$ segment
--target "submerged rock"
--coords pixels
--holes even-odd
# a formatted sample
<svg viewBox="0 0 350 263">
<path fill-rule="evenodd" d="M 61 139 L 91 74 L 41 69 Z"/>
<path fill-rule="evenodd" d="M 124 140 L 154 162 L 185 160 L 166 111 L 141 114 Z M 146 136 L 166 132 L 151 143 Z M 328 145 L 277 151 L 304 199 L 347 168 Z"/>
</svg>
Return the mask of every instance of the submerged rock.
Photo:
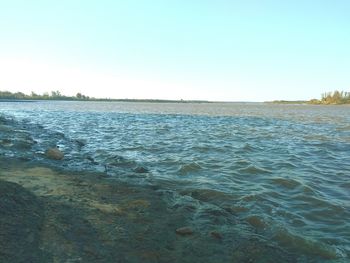
<svg viewBox="0 0 350 263">
<path fill-rule="evenodd" d="M 63 159 L 64 155 L 62 151 L 61 151 L 57 148 L 49 148 L 45 153 L 46 156 L 51 159 L 55 160 L 59 160 Z"/>
<path fill-rule="evenodd" d="M 193 230 L 189 227 L 183 227 L 176 229 L 176 234 L 183 235 L 183 236 L 186 235 L 191 235 L 193 234 Z"/>
</svg>

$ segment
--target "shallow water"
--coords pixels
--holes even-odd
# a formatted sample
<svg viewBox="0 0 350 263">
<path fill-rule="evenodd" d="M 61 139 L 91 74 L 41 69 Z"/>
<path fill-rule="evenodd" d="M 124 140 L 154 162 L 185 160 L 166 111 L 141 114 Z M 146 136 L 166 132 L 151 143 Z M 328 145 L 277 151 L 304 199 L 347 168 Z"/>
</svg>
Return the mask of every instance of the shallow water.
<svg viewBox="0 0 350 263">
<path fill-rule="evenodd" d="M 0 102 L 0 113 L 16 120 L 13 124 L 17 129 L 12 138 L 7 138 L 6 125 L 0 126 L 1 154 L 8 157 L 19 156 L 27 160 L 47 162 L 68 170 L 87 170 L 105 172 L 112 178 L 125 181 L 131 184 L 154 187 L 171 209 L 180 210 L 188 214 L 189 224 L 199 231 L 214 229 L 223 235 L 222 245 L 211 244 L 224 257 L 228 250 L 241 252 L 237 239 L 246 240 L 245 249 L 255 251 L 257 247 L 267 254 L 259 262 L 270 262 L 278 259 L 279 252 L 275 255 L 262 247 L 272 247 L 274 251 L 282 251 L 290 261 L 307 262 L 348 262 L 350 254 L 350 106 L 321 106 L 236 103 L 216 103 L 202 104 L 180 103 L 54 102 L 43 101 L 30 103 Z M 43 153 L 48 147 L 58 145 L 65 154 L 64 162 L 46 161 Z M 252 248 L 248 244 L 255 244 Z"/>
</svg>

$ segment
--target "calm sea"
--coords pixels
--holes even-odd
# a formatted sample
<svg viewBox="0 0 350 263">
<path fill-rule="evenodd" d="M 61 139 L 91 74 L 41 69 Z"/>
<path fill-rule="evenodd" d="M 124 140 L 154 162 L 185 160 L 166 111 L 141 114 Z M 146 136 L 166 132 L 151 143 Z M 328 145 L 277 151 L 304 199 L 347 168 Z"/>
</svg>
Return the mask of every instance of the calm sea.
<svg viewBox="0 0 350 263">
<path fill-rule="evenodd" d="M 15 153 L 7 148 L 0 148 L 1 154 L 8 156 L 21 155 L 34 161 L 47 162 L 42 154 L 48 147 L 57 146 L 65 153 L 65 160 L 51 163 L 67 170 L 86 170 L 106 173 L 111 179 L 120 180 L 134 184 L 155 186 L 169 205 L 169 209 L 184 209 L 184 213 L 189 213 L 191 222 L 197 229 L 214 228 L 225 236 L 220 247 L 214 247 L 224 260 L 227 252 L 238 249 L 234 244 L 243 239 L 254 245 L 250 250 L 265 248 L 269 251 L 276 251 L 300 262 L 350 262 L 350 106 L 338 106 L 280 105 L 252 103 L 152 103 L 92 102 L 62 102 L 42 101 L 29 103 L 0 102 L 0 114 L 12 118 L 22 125 L 15 137 L 27 132 L 37 142 L 29 151 L 19 150 Z M 278 257 L 271 252 L 263 262 L 278 262 Z M 212 244 L 203 244 L 209 251 Z"/>
</svg>

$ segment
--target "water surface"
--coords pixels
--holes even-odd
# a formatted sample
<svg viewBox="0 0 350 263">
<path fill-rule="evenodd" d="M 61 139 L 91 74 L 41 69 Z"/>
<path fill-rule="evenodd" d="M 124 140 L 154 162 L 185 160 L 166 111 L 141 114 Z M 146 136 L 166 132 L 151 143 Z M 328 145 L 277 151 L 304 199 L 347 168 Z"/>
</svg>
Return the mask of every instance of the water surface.
<svg viewBox="0 0 350 263">
<path fill-rule="evenodd" d="M 105 172 L 111 178 L 128 182 L 132 184 L 149 185 L 162 194 L 170 209 L 181 209 L 188 214 L 189 224 L 200 232 L 212 229 L 222 234 L 221 246 L 213 245 L 224 261 L 229 252 L 231 256 L 242 251 L 239 239 L 255 245 L 248 249 L 253 253 L 258 248 L 268 254 L 260 262 L 272 262 L 281 253 L 286 255 L 286 260 L 302 262 L 348 262 L 350 254 L 350 107 L 343 106 L 282 105 L 251 103 L 134 103 L 110 102 L 63 102 L 41 101 L 28 103 L 0 102 L 0 113 L 22 123 L 16 134 L 23 139 L 27 133 L 37 142 L 27 151 L 19 150 L 15 154 L 38 161 L 48 162 L 42 154 L 49 146 L 57 146 L 66 153 L 64 161 L 50 163 L 69 170 L 87 170 Z M 9 157 L 15 155 L 12 147 L 1 147 L 0 152 Z M 275 256 L 271 251 L 277 251 Z"/>
</svg>

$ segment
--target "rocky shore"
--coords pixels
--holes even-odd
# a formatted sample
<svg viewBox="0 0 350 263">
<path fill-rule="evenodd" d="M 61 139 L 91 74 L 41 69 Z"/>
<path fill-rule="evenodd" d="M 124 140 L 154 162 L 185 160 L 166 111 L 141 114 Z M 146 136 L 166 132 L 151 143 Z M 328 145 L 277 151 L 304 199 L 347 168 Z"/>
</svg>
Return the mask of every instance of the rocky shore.
<svg viewBox="0 0 350 263">
<path fill-rule="evenodd" d="M 0 262 L 157 262 L 161 257 L 166 262 L 176 262 L 171 248 L 179 237 L 174 230 L 185 223 L 185 218 L 180 214 L 159 218 L 154 215 L 166 210 L 165 204 L 155 196 L 152 190 L 132 187 L 103 180 L 98 175 L 84 174 L 63 174 L 44 167 L 35 167 L 16 161 L 10 162 L 1 162 L 2 169 L 0 175 L 0 210 L 1 234 L 0 245 L 1 249 Z M 174 231 L 168 231 L 171 225 Z M 158 243 L 158 247 L 153 246 Z"/>
<path fill-rule="evenodd" d="M 251 218 L 243 225 L 236 215 L 240 213 L 233 205 L 225 206 L 221 203 L 227 199 L 225 194 L 214 190 L 190 189 L 175 192 L 167 189 L 165 181 L 162 185 L 137 185 L 110 178 L 105 172 L 87 171 L 70 171 L 51 164 L 64 162 L 65 158 L 64 153 L 57 149 L 48 147 L 46 152 L 39 153 L 32 151 L 40 142 L 34 140 L 24 126 L 0 116 L 0 263 L 35 262 L 47 262 L 61 263 L 76 262 L 233 262 L 272 262 L 271 259 L 279 259 L 279 262 L 296 262 L 297 255 L 279 248 L 269 241 L 262 241 L 258 234 L 266 228 L 257 218 Z M 42 162 L 29 157 L 37 153 L 48 162 Z M 323 257 L 328 259 L 336 257 L 330 252 L 326 251 Z M 312 257 L 312 250 L 304 252 Z M 252 228 L 256 235 L 251 235 Z"/>
<path fill-rule="evenodd" d="M 50 166 L 50 161 L 60 163 L 64 156 L 62 152 L 55 148 L 49 148 L 46 152 L 38 153 L 32 150 L 38 143 L 32 138 L 24 125 L 0 115 L 0 259 L 2 263 L 31 262 L 167 262 L 177 262 L 176 254 L 180 251 L 188 249 L 175 231 L 186 224 L 186 217 L 179 212 L 168 216 L 167 207 L 157 190 L 150 187 L 133 186 L 107 178 L 106 174 L 83 171 L 77 172 L 67 172 Z M 36 154 L 47 159 L 49 163 L 41 163 L 33 159 Z"/>
<path fill-rule="evenodd" d="M 0 262 L 6 263 L 29 262 L 190 262 L 204 262 L 207 258 L 212 262 L 227 262 L 227 255 L 220 254 L 225 247 L 225 235 L 213 229 L 207 232 L 199 226 L 193 225 L 191 207 L 169 208 L 162 198 L 162 193 L 153 187 L 132 186 L 104 178 L 102 174 L 80 173 L 67 174 L 45 167 L 32 165 L 15 159 L 9 160 L 1 159 L 0 164 L 2 168 L 0 174 Z M 237 241 L 236 247 L 232 250 L 229 262 L 269 262 L 260 260 L 275 255 L 284 258 L 283 262 L 292 262 L 289 257 L 267 245 L 262 245 L 253 240 L 243 239 Z"/>
</svg>

